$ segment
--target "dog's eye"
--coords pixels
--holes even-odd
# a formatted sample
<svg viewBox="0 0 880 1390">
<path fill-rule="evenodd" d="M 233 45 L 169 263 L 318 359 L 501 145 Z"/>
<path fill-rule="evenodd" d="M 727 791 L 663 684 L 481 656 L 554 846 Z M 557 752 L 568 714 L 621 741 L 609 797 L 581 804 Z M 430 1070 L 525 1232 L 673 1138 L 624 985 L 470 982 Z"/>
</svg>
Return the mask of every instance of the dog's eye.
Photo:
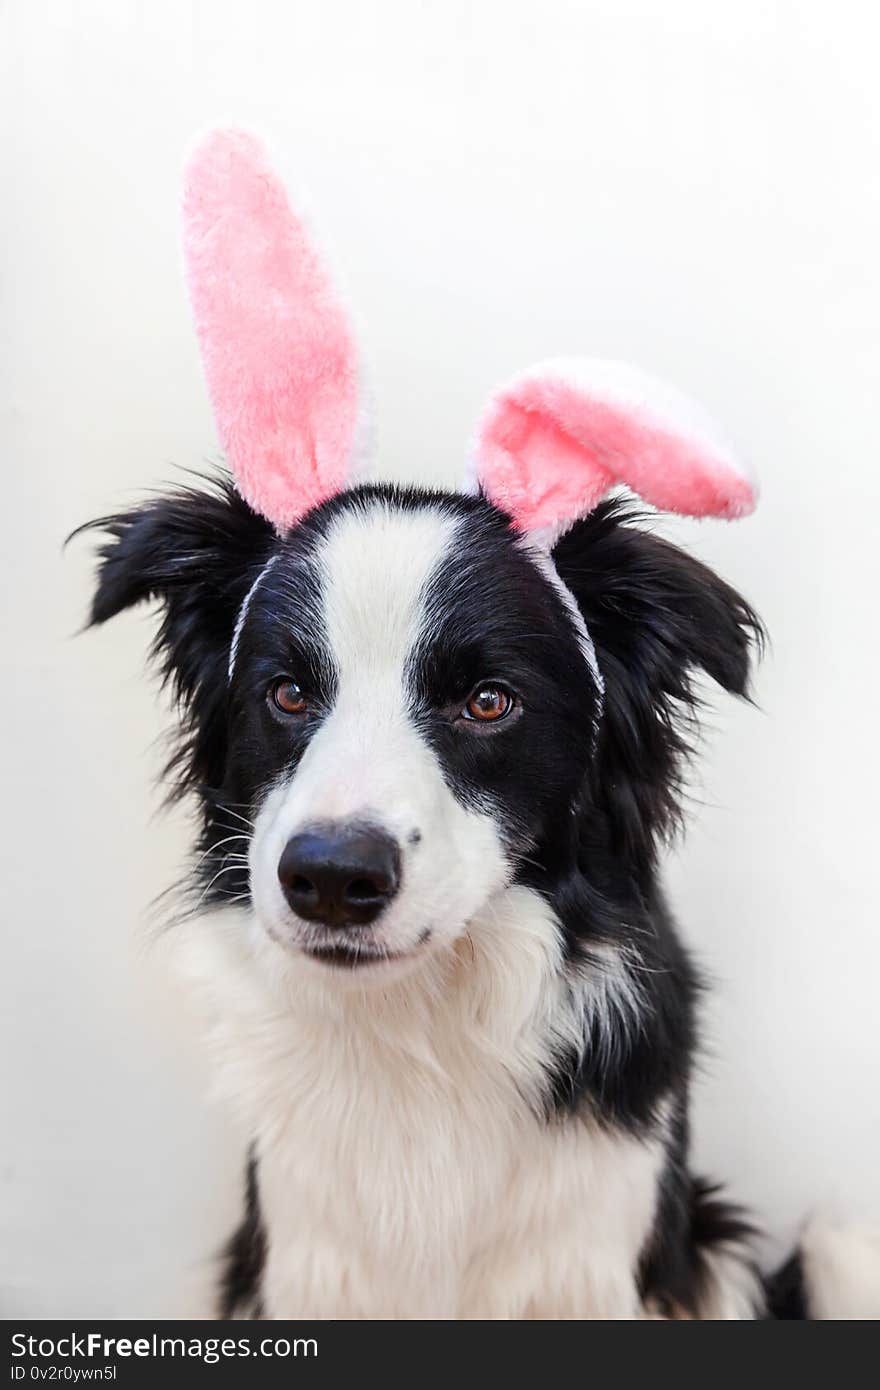
<svg viewBox="0 0 880 1390">
<path fill-rule="evenodd" d="M 496 722 L 504 718 L 513 707 L 514 701 L 511 693 L 499 685 L 487 684 L 479 687 L 473 692 L 462 711 L 462 717 L 467 720 L 481 722 Z"/>
<path fill-rule="evenodd" d="M 296 682 L 288 678 L 280 678 L 271 685 L 268 693 L 270 700 L 277 709 L 283 713 L 289 715 L 301 714 L 305 711 L 307 703 L 301 688 Z"/>
</svg>

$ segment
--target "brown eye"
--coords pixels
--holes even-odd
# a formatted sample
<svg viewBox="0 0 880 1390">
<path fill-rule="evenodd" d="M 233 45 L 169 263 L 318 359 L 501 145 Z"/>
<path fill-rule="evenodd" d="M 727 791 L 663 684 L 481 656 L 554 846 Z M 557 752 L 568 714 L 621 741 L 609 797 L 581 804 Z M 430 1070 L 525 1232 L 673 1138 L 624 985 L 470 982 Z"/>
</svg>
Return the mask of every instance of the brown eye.
<svg viewBox="0 0 880 1390">
<path fill-rule="evenodd" d="M 293 680 L 282 678 L 273 683 L 269 691 L 269 697 L 276 708 L 285 714 L 292 715 L 304 713 L 306 706 L 306 701 L 300 686 Z"/>
<path fill-rule="evenodd" d="M 482 722 L 497 722 L 508 714 L 513 705 L 513 697 L 501 686 L 487 684 L 476 689 L 467 702 L 461 714 L 467 720 Z"/>
</svg>

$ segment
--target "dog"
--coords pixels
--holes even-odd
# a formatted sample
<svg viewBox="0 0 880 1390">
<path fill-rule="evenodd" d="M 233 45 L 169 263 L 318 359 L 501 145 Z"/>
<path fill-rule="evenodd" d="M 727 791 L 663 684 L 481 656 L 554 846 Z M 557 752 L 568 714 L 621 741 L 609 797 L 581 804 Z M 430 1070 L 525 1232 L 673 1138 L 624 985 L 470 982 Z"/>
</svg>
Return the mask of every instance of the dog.
<svg viewBox="0 0 880 1390">
<path fill-rule="evenodd" d="M 103 533 L 92 623 L 151 599 L 161 611 L 154 653 L 181 709 L 181 736 L 169 768 L 175 793 L 195 798 L 201 822 L 179 952 L 190 988 L 204 1000 L 218 1075 L 250 1138 L 243 1216 L 221 1259 L 213 1315 L 225 1318 L 568 1319 L 834 1317 L 841 1289 L 823 1277 L 824 1246 L 808 1242 L 772 1281 L 758 1272 L 751 1224 L 689 1168 L 689 1092 L 698 1046 L 699 971 L 681 941 L 659 880 L 658 854 L 681 823 L 685 769 L 696 735 L 704 678 L 743 700 L 764 630 L 752 606 L 706 566 L 654 533 L 642 507 L 607 488 L 626 481 L 647 501 L 694 514 L 741 515 L 753 500 L 748 482 L 690 405 L 646 378 L 596 363 L 531 370 L 494 398 L 477 434 L 474 487 L 463 494 L 359 481 L 341 467 L 363 435 L 348 332 L 317 256 L 251 137 L 222 131 L 202 145 L 189 169 L 186 204 L 190 287 L 220 433 L 235 474 L 198 482 L 90 524 Z M 283 314 L 277 285 L 296 283 Z"/>
</svg>

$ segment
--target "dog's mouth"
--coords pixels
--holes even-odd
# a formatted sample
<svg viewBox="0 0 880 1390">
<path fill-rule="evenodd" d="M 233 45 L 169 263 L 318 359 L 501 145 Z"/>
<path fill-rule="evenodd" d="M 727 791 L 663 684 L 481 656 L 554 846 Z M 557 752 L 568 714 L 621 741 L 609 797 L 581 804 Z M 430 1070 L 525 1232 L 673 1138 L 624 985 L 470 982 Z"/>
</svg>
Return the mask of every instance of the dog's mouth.
<svg viewBox="0 0 880 1390">
<path fill-rule="evenodd" d="M 327 940 L 315 939 L 299 943 L 299 949 L 311 959 L 328 966 L 351 971 L 372 969 L 410 961 L 414 956 L 418 956 L 431 939 L 433 930 L 427 926 L 420 934 L 415 943 L 402 950 L 390 950 L 374 942 L 346 940 Z"/>
<path fill-rule="evenodd" d="M 310 958 L 329 966 L 351 970 L 367 968 L 393 963 L 404 959 L 404 953 L 394 952 L 376 948 L 336 944 L 334 945 L 312 945 L 301 947 Z"/>
</svg>

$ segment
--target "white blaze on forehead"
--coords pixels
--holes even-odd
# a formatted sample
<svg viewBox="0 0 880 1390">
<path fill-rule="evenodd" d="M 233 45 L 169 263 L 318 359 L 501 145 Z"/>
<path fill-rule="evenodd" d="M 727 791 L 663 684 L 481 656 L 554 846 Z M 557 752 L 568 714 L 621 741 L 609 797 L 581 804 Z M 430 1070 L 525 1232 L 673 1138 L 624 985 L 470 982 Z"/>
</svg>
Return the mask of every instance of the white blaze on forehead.
<svg viewBox="0 0 880 1390">
<path fill-rule="evenodd" d="M 350 681 L 370 676 L 392 676 L 401 682 L 407 660 L 419 636 L 424 613 L 424 596 L 428 583 L 442 561 L 448 556 L 460 520 L 437 509 L 404 510 L 385 502 L 375 502 L 341 513 L 315 554 L 321 579 L 324 624 L 331 652 L 339 673 L 340 695 Z"/>
<path fill-rule="evenodd" d="M 374 817 L 401 837 L 436 809 L 437 788 L 443 783 L 438 764 L 411 721 L 406 676 L 411 657 L 424 628 L 426 590 L 440 563 L 448 556 L 460 521 L 435 509 L 404 510 L 384 501 L 371 501 L 340 514 L 315 552 L 315 564 L 320 590 L 322 629 L 338 679 L 333 709 L 303 755 L 293 787 L 292 800 L 305 820 Z"/>
</svg>

